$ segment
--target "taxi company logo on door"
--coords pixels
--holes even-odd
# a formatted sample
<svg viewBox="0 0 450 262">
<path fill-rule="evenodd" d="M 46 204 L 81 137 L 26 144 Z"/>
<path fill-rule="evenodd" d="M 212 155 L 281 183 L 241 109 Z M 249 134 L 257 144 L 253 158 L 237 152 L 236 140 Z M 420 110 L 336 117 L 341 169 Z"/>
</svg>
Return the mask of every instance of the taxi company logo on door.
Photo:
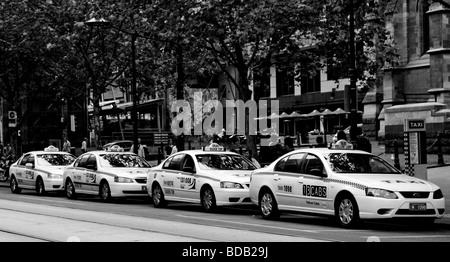
<svg viewBox="0 0 450 262">
<path fill-rule="evenodd" d="M 227 99 L 224 104 L 217 100 L 213 100 L 203 101 L 202 92 L 195 92 L 193 98 L 193 109 L 187 100 L 176 100 L 171 105 L 171 111 L 174 116 L 171 123 L 171 130 L 173 134 L 177 136 L 182 134 L 187 135 L 197 135 L 211 135 L 220 134 L 225 129 L 226 134 L 247 135 L 254 135 L 258 134 L 257 129 L 259 125 L 259 133 L 263 135 L 269 135 L 271 138 L 261 139 L 261 146 L 268 146 L 270 142 L 277 141 L 278 137 L 277 127 L 279 126 L 279 100 L 270 100 L 270 108 L 271 114 L 276 117 L 268 117 L 268 100 L 259 100 L 258 103 L 252 99 L 245 102 L 241 100 L 232 101 Z M 270 127 L 268 127 L 268 119 L 270 119 Z"/>
<path fill-rule="evenodd" d="M 303 195 L 306 196 L 318 197 L 325 198 L 327 194 L 327 190 L 326 187 L 319 186 L 303 185 Z"/>
</svg>

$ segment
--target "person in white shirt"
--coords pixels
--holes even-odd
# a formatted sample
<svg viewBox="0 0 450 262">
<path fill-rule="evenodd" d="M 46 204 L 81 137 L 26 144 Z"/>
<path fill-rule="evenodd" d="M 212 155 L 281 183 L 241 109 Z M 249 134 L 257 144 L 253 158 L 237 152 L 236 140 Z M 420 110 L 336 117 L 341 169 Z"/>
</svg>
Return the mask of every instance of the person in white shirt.
<svg viewBox="0 0 450 262">
<path fill-rule="evenodd" d="M 141 139 L 139 137 L 138 139 L 138 149 L 137 153 L 140 157 L 145 158 L 145 152 L 144 147 L 141 143 Z M 134 153 L 134 144 L 133 144 L 130 149 L 131 150 L 129 151 Z"/>
<path fill-rule="evenodd" d="M 82 153 L 86 153 L 87 151 L 87 139 L 86 136 L 82 142 L 81 147 L 81 151 Z"/>
</svg>

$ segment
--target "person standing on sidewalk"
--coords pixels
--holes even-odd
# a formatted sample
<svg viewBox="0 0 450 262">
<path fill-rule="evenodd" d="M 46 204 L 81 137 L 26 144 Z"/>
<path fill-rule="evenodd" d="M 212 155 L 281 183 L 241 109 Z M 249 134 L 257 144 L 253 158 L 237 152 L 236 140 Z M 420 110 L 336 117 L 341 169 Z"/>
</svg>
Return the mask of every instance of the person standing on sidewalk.
<svg viewBox="0 0 450 262">
<path fill-rule="evenodd" d="M 87 152 L 87 139 L 86 136 L 82 142 L 81 146 L 81 150 L 82 154 Z"/>
<path fill-rule="evenodd" d="M 69 140 L 68 141 L 67 137 L 65 137 L 64 140 L 62 151 L 70 153 L 71 151 L 71 144 Z"/>
</svg>

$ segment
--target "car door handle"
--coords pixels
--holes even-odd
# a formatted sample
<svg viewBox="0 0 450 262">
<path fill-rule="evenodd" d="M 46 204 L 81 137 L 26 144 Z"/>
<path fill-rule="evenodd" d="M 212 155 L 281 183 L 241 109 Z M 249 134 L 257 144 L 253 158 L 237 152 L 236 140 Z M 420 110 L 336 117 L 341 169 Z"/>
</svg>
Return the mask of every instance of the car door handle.
<svg viewBox="0 0 450 262">
<path fill-rule="evenodd" d="M 273 178 L 274 181 L 279 181 L 280 179 L 278 175 L 279 174 L 275 174 Z"/>
</svg>

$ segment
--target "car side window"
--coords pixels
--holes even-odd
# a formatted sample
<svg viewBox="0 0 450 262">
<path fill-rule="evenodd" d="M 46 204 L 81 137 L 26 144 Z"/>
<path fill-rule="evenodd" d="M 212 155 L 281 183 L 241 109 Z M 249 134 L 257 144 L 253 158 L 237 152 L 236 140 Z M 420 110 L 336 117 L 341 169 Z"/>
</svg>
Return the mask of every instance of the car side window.
<svg viewBox="0 0 450 262">
<path fill-rule="evenodd" d="M 281 159 L 276 165 L 274 169 L 274 171 L 283 172 L 284 167 L 286 163 L 286 161 L 288 157 L 284 157 L 286 158 Z"/>
<path fill-rule="evenodd" d="M 321 159 L 315 155 L 311 154 L 309 154 L 306 156 L 305 163 L 304 173 L 312 175 L 313 174 L 313 170 L 319 170 L 320 173 L 326 175 L 326 172 L 323 163 Z"/>
<path fill-rule="evenodd" d="M 89 155 L 84 155 L 80 160 L 78 164 L 78 167 L 85 168 L 86 168 L 86 164 L 88 159 L 90 155 L 88 154 Z"/>
<path fill-rule="evenodd" d="M 184 159 L 183 161 L 182 170 L 186 170 L 186 168 L 190 169 L 194 173 L 196 172 L 195 168 L 195 164 L 193 158 L 189 155 L 186 154 Z"/>
<path fill-rule="evenodd" d="M 27 159 L 27 162 L 25 163 L 32 163 L 30 164 L 35 165 L 35 159 L 34 155 L 30 155 Z"/>
<path fill-rule="evenodd" d="M 180 170 L 181 162 L 184 156 L 184 154 L 179 154 L 175 156 L 174 156 L 167 169 L 174 170 Z"/>
<path fill-rule="evenodd" d="M 276 166 L 275 167 L 275 171 L 283 172 L 298 173 L 300 172 L 300 170 L 302 163 L 302 159 L 304 158 L 305 154 L 306 153 L 296 153 L 284 158 L 278 162 Z"/>
<path fill-rule="evenodd" d="M 165 161 L 162 168 L 164 169 L 168 169 L 171 161 L 173 160 L 173 157 L 169 157 L 171 158 L 167 159 L 167 161 Z"/>
<path fill-rule="evenodd" d="M 301 163 L 302 165 L 302 159 L 303 159 L 305 154 L 303 153 L 296 153 L 298 154 L 294 154 L 290 155 L 286 162 L 285 166 L 283 171 L 285 172 L 296 173 L 300 173 Z"/>
<path fill-rule="evenodd" d="M 26 154 L 28 155 L 24 155 L 24 156 L 21 160 L 19 164 L 19 165 L 24 166 L 25 166 L 25 165 L 27 162 L 27 160 L 30 156 L 30 154 Z"/>
<path fill-rule="evenodd" d="M 96 157 L 94 155 L 90 155 L 86 162 L 86 168 L 92 169 L 96 169 L 97 168 L 97 164 Z"/>
</svg>

